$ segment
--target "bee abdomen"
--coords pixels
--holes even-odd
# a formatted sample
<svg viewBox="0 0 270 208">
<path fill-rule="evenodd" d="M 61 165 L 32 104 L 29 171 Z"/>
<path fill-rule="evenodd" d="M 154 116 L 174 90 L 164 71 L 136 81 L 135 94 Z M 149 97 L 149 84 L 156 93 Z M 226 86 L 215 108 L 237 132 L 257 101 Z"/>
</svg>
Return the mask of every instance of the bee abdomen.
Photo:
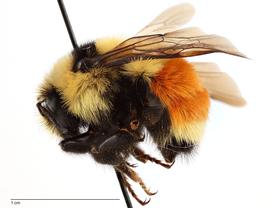
<svg viewBox="0 0 270 208">
<path fill-rule="evenodd" d="M 192 65 L 183 59 L 174 59 L 167 62 L 163 69 L 156 75 L 151 83 L 151 90 L 161 101 L 167 109 L 171 123 L 171 135 L 179 142 L 183 140 L 189 143 L 198 143 L 202 136 L 204 129 L 205 123 L 208 117 L 210 101 L 208 93 L 202 86 Z"/>
</svg>

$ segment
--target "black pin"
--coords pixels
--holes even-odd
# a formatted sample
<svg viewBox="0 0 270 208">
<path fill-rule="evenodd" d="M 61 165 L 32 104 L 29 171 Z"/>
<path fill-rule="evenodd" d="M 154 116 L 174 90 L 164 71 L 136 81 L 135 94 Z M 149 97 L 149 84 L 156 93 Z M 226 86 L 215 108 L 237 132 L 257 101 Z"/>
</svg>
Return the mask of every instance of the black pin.
<svg viewBox="0 0 270 208">
<path fill-rule="evenodd" d="M 70 39 L 74 49 L 78 48 L 78 45 L 74 34 L 73 31 L 72 27 L 70 23 L 68 15 L 66 11 L 65 6 L 62 0 L 58 0 L 58 4 L 60 8 L 62 15 L 63 18 L 68 32 Z"/>
<path fill-rule="evenodd" d="M 77 49 L 78 47 L 78 45 L 74 34 L 73 31 L 71 24 L 69 20 L 68 15 L 66 11 L 65 6 L 62 0 L 57 0 L 63 17 L 68 33 L 72 44 L 74 49 Z M 128 208 L 133 208 L 133 207 L 126 189 L 123 183 L 123 177 L 121 173 L 119 171 L 115 170 L 117 176 L 122 192 L 123 196 L 124 196 L 127 207 Z"/>
</svg>

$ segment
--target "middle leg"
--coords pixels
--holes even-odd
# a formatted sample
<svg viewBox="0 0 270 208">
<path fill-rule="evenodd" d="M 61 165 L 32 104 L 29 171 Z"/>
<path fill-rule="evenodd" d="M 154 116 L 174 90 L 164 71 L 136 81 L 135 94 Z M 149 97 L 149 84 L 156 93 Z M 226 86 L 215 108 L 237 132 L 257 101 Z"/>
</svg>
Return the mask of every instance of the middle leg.
<svg viewBox="0 0 270 208">
<path fill-rule="evenodd" d="M 126 175 L 135 182 L 139 184 L 147 195 L 152 196 L 150 195 L 154 195 L 157 193 L 150 192 L 149 187 L 148 189 L 143 181 L 136 172 L 126 165 L 126 163 L 123 163 L 115 167 L 119 170 L 119 171 Z"/>
<path fill-rule="evenodd" d="M 147 163 L 145 162 L 150 161 L 160 165 L 166 168 L 171 168 L 174 163 L 174 160 L 173 162 L 169 164 L 162 162 L 162 161 L 155 158 L 147 154 L 142 150 L 138 147 L 135 147 L 133 152 L 132 153 L 133 156 L 138 160 L 144 163 Z"/>
</svg>

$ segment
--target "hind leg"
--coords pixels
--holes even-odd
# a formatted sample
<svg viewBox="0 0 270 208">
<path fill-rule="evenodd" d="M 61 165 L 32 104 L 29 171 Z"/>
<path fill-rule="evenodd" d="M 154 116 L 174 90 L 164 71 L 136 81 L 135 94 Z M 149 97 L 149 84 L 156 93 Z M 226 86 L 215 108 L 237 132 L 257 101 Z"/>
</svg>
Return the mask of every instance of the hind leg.
<svg viewBox="0 0 270 208">
<path fill-rule="evenodd" d="M 171 124 L 169 116 L 168 111 L 165 109 L 162 113 L 160 120 L 153 125 L 149 125 L 148 124 L 147 129 L 152 137 L 153 141 L 158 145 L 158 149 L 159 149 L 164 158 L 167 163 L 172 163 L 175 159 L 177 155 L 186 155 L 192 152 L 197 144 L 195 144 L 187 142 L 183 139 L 184 140 L 176 140 L 176 138 L 175 137 L 171 135 L 170 128 L 171 130 Z"/>
<path fill-rule="evenodd" d="M 161 103 L 158 97 L 151 93 L 149 89 L 146 89 L 146 95 L 145 95 L 148 105 L 144 107 L 144 111 L 142 112 L 143 116 L 144 124 L 152 137 L 153 141 L 157 144 L 160 151 L 164 158 L 167 163 L 171 163 L 175 160 L 176 156 L 180 154 L 185 155 L 191 153 L 195 145 L 184 140 L 178 140 L 172 135 L 171 128 L 171 121 L 168 110 Z M 142 152 L 138 150 L 136 151 L 134 156 L 139 160 L 143 162 L 149 160 L 156 163 L 160 164 L 160 161 L 158 161 L 154 158 L 150 157 Z"/>
<path fill-rule="evenodd" d="M 196 146 L 195 144 L 189 143 L 183 140 L 181 141 L 177 141 L 174 136 L 170 141 L 163 146 L 160 146 L 158 147 L 166 162 L 170 163 L 174 161 L 177 155 L 187 155 L 191 153 L 193 153 L 192 152 Z"/>
</svg>

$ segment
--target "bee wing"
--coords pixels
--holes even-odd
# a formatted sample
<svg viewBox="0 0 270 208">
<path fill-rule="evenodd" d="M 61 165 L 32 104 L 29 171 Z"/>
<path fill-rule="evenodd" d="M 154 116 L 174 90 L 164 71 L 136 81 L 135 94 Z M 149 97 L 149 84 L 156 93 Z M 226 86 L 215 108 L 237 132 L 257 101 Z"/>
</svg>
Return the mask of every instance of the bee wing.
<svg viewBox="0 0 270 208">
<path fill-rule="evenodd" d="M 206 35 L 200 28 L 196 27 L 187 27 L 189 28 L 184 28 L 180 30 L 178 30 L 171 32 L 171 34 L 172 36 L 175 32 L 177 36 L 180 37 L 186 37 L 186 38 L 190 37 L 194 37 Z"/>
<path fill-rule="evenodd" d="M 215 35 L 202 35 L 190 37 L 189 35 L 191 30 L 196 31 L 197 34 L 203 34 L 200 30 L 194 28 L 190 29 L 176 31 L 164 34 L 159 34 L 143 36 L 139 36 L 128 39 L 121 43 L 117 47 L 110 51 L 100 56 L 97 60 L 93 60 L 95 65 L 101 65 L 109 67 L 114 66 L 118 66 L 139 59 L 146 59 L 150 58 L 155 59 L 188 57 L 217 52 L 221 52 L 237 56 L 246 57 L 236 49 L 230 41 L 225 38 L 221 36 Z"/>
<path fill-rule="evenodd" d="M 187 22 L 194 15 L 194 8 L 189 4 L 182 4 L 169 8 L 162 13 L 143 29 L 139 32 L 137 36 L 127 39 L 110 51 L 96 57 L 83 60 L 83 69 L 77 69 L 85 71 L 92 67 L 99 66 L 109 67 L 118 66 L 140 59 L 152 59 L 173 58 L 188 57 L 211 53 L 217 52 L 221 52 L 237 56 L 246 57 L 236 49 L 230 41 L 223 37 L 216 35 L 205 35 L 200 29 L 195 27 L 176 30 L 181 25 Z"/>
<path fill-rule="evenodd" d="M 243 106 L 246 102 L 244 98 L 243 98 L 237 85 L 233 79 L 227 74 L 221 71 L 217 65 L 213 63 L 197 62 L 191 62 L 194 66 L 196 72 L 197 72 L 199 79 L 203 85 L 208 91 L 210 95 L 213 99 L 216 99 L 231 105 L 238 106 Z"/>
<path fill-rule="evenodd" d="M 188 22 L 193 16 L 195 12 L 195 10 L 191 4 L 185 3 L 173 6 L 169 8 L 164 11 L 141 30 L 135 35 L 138 36 L 142 36 L 152 34 L 162 34 L 178 30 L 180 26 Z"/>
</svg>

